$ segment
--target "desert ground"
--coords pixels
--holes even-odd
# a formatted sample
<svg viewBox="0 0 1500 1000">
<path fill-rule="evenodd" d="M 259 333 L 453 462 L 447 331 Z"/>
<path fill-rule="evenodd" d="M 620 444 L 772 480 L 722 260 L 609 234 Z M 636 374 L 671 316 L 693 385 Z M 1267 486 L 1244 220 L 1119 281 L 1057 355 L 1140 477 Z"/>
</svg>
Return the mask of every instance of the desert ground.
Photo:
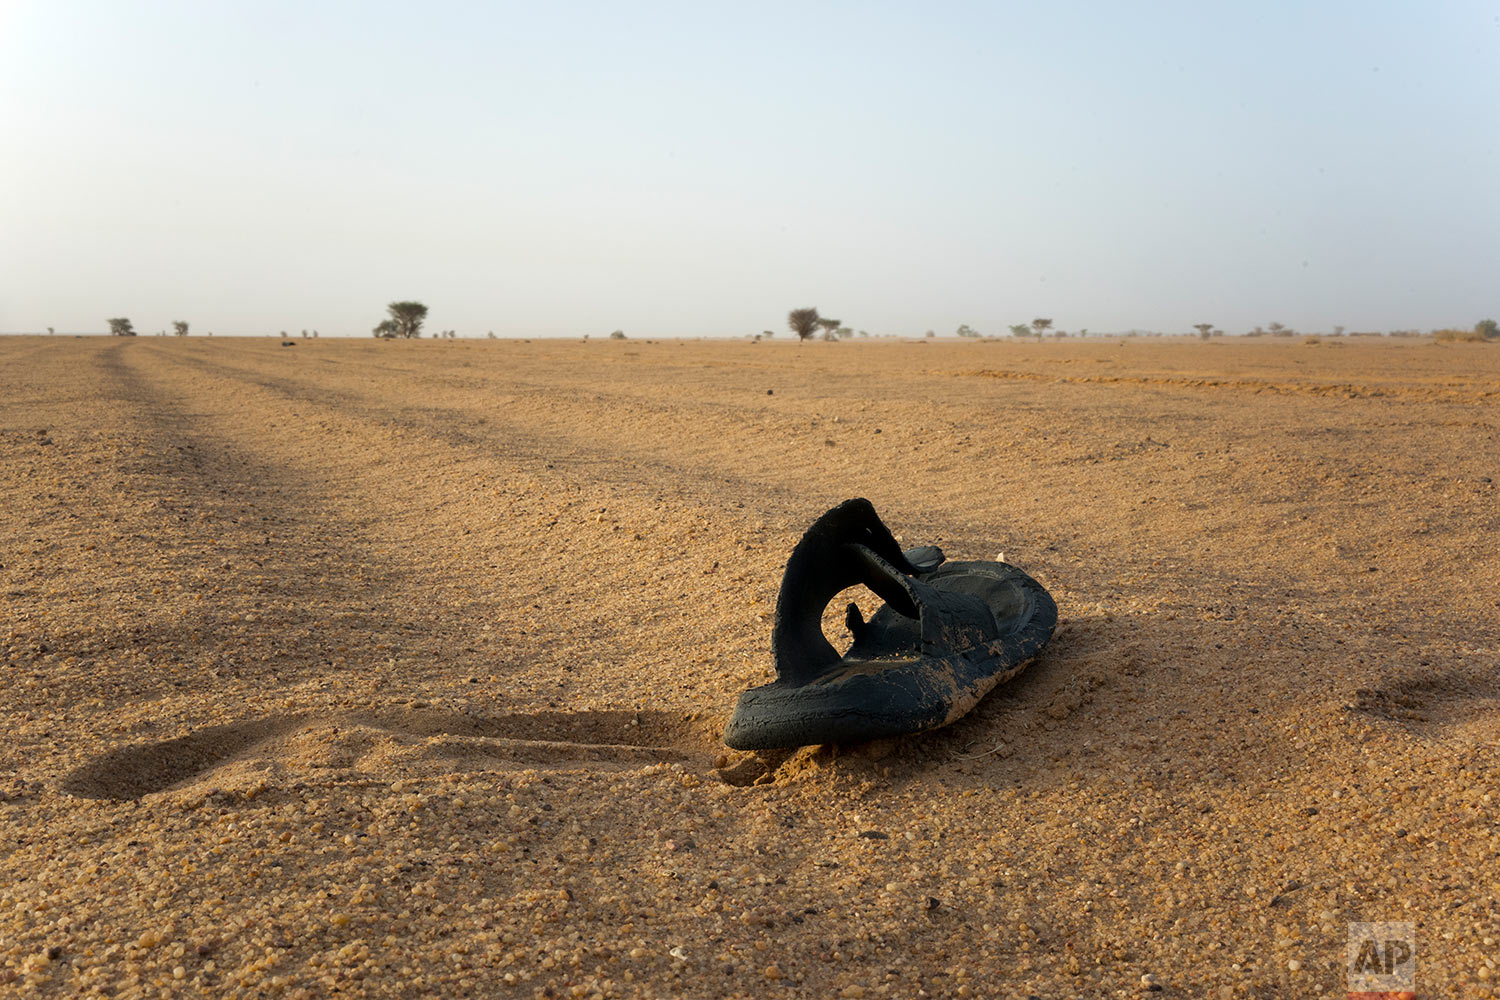
<svg viewBox="0 0 1500 1000">
<path fill-rule="evenodd" d="M 1343 992 L 1349 921 L 1414 922 L 1419 996 L 1490 996 L 1500 976 L 1500 346 L 1389 339 L 981 342 L 429 341 L 0 337 L 0 993 L 22 996 L 929 997 L 1291 997 Z M 763 755 L 730 752 L 718 738 L 741 690 L 770 680 L 770 621 L 786 555 L 819 513 L 854 496 L 868 497 L 905 545 L 940 544 L 952 559 L 1007 559 L 1051 589 L 1062 619 L 1053 641 L 1028 670 L 949 728 L 900 740 Z M 840 600 L 825 622 L 837 644 Z"/>
</svg>

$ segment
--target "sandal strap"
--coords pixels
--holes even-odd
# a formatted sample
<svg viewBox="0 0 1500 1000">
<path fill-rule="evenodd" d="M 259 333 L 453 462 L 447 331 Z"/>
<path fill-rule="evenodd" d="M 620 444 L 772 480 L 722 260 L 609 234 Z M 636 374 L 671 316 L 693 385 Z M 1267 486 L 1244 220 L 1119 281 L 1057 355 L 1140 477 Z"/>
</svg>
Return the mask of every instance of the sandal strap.
<svg viewBox="0 0 1500 1000">
<path fill-rule="evenodd" d="M 935 545 L 904 552 L 867 499 L 851 499 L 826 513 L 808 529 L 789 559 L 776 606 L 772 640 L 774 664 L 778 677 L 794 684 L 807 683 L 842 659 L 822 633 L 822 612 L 837 593 L 856 584 L 864 584 L 899 614 L 921 621 L 924 654 L 938 655 L 992 640 L 997 630 L 991 610 L 977 597 L 938 590 L 917 577 L 940 566 L 944 556 Z M 850 612 L 851 628 L 859 612 Z"/>
</svg>

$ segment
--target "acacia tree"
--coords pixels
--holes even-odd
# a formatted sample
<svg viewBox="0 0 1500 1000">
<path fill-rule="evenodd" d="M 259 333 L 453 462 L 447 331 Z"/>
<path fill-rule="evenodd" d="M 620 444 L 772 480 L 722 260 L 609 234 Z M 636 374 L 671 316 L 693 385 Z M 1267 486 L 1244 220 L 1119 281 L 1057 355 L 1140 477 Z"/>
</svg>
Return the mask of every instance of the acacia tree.
<svg viewBox="0 0 1500 1000">
<path fill-rule="evenodd" d="M 1202 339 L 1208 339 L 1212 336 L 1213 324 L 1209 323 L 1194 324 L 1194 329 L 1196 329 Z"/>
<path fill-rule="evenodd" d="M 823 330 L 824 339 L 830 340 L 835 338 L 835 331 L 842 325 L 840 320 L 820 317 L 817 321 L 817 326 Z"/>
<path fill-rule="evenodd" d="M 1032 332 L 1030 327 L 1025 324 L 1013 324 L 1008 327 L 1013 337 L 1022 337 L 1029 336 Z"/>
<path fill-rule="evenodd" d="M 816 307 L 792 309 L 788 314 L 787 320 L 789 328 L 798 335 L 799 339 L 804 341 L 812 337 L 819 325 L 820 317 Z"/>
<path fill-rule="evenodd" d="M 375 326 L 372 331 L 373 336 L 384 339 L 395 338 L 398 334 L 398 326 L 393 319 L 387 318 Z"/>
<path fill-rule="evenodd" d="M 417 301 L 399 301 L 388 304 L 389 322 L 394 323 L 394 331 L 391 336 L 407 338 L 420 338 L 422 324 L 428 312 L 428 307 Z"/>
<path fill-rule="evenodd" d="M 1049 318 L 1034 318 L 1031 325 L 1038 337 L 1042 336 L 1045 331 L 1051 327 L 1053 321 Z"/>
<path fill-rule="evenodd" d="M 107 320 L 110 330 L 110 334 L 113 336 L 129 337 L 136 336 L 131 320 L 127 318 L 120 317 Z"/>
<path fill-rule="evenodd" d="M 173 321 L 174 332 L 177 337 L 187 336 L 189 332 L 189 323 L 185 321 Z"/>
</svg>

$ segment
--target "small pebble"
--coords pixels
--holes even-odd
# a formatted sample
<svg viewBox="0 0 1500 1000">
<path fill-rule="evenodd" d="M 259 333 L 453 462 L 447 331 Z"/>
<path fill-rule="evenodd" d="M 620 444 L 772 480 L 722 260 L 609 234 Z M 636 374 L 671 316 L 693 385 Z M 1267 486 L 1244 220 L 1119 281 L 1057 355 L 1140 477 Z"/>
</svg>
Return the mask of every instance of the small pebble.
<svg viewBox="0 0 1500 1000">
<path fill-rule="evenodd" d="M 1295 973 L 1301 969 L 1301 964 L 1299 960 L 1295 959 L 1290 959 L 1287 963 L 1288 970 Z"/>
</svg>

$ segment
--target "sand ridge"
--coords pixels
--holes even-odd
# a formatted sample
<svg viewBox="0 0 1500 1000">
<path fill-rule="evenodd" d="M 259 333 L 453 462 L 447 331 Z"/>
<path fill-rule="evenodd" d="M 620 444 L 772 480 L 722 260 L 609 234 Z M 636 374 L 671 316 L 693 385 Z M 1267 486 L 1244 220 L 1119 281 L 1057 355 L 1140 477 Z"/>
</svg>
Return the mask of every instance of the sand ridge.
<svg viewBox="0 0 1500 1000">
<path fill-rule="evenodd" d="M 111 995 L 920 996 L 1137 995 L 1148 973 L 1172 996 L 1286 996 L 1341 990 L 1346 921 L 1408 918 L 1419 925 L 1419 990 L 1486 995 L 1500 951 L 1495 765 L 1500 738 L 1500 566 L 1496 554 L 1500 355 L 1492 346 L 1395 341 L 933 343 L 435 342 L 5 338 L 0 346 L 0 655 L 5 658 L 0 803 L 7 881 L 0 893 L 0 988 L 22 995 Z M 816 515 L 848 496 L 867 496 L 906 544 L 940 543 L 953 559 L 1005 556 L 1052 590 L 1064 620 L 1044 656 L 953 726 L 917 739 L 760 757 L 729 754 L 716 739 L 739 691 L 768 679 L 770 613 L 786 554 Z M 824 628 L 835 641 L 846 598 L 870 615 L 879 601 L 857 591 L 836 599 Z"/>
</svg>

